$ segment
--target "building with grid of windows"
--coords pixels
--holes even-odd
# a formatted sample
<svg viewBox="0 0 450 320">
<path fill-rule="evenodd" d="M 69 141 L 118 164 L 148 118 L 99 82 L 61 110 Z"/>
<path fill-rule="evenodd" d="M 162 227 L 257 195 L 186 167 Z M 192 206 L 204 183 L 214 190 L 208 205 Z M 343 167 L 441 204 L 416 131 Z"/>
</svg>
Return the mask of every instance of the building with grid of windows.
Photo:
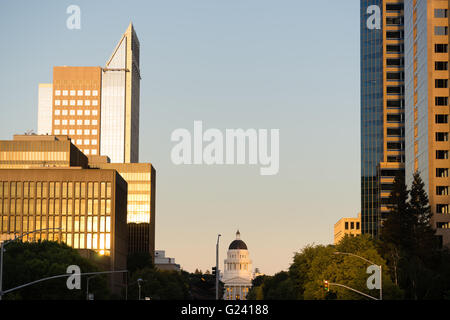
<svg viewBox="0 0 450 320">
<path fill-rule="evenodd" d="M 395 175 L 404 173 L 407 186 L 411 187 L 413 173 L 419 172 L 425 184 L 433 214 L 432 223 L 442 244 L 450 245 L 450 181 L 448 173 L 450 166 L 448 155 L 450 151 L 449 133 L 449 70 L 449 30 L 449 0 L 361 0 L 361 229 L 362 233 L 368 233 L 377 237 L 384 218 L 388 212 L 389 198 Z"/>
<path fill-rule="evenodd" d="M 339 243 L 346 235 L 355 236 L 360 235 L 361 233 L 361 214 L 359 213 L 357 218 L 343 218 L 338 221 L 334 226 L 334 243 L 335 245 Z"/>
<path fill-rule="evenodd" d="M 52 135 L 68 135 L 79 149 L 86 155 L 98 155 L 100 151 L 99 139 L 100 135 L 101 87 L 101 67 L 53 67 L 53 87 Z"/>
<path fill-rule="evenodd" d="M 38 134 L 61 135 L 68 135 L 76 146 L 87 155 L 104 155 L 109 157 L 113 163 L 134 163 L 139 161 L 139 112 L 140 94 L 139 41 L 131 23 L 108 60 L 105 67 L 85 67 L 63 66 L 53 68 L 53 84 L 39 84 L 38 123 Z"/>
<path fill-rule="evenodd" d="M 109 259 L 109 270 L 126 270 L 127 242 L 126 208 L 127 204 L 127 182 L 113 169 L 89 169 L 86 156 L 72 144 L 67 137 L 45 136 L 15 136 L 13 141 L 0 141 L 0 242 L 34 230 L 57 228 L 52 230 L 45 230 L 23 237 L 24 241 L 50 240 L 63 242 L 77 250 L 91 250 Z M 119 292 L 122 284 L 122 275 L 113 275 L 111 279 L 111 289 L 115 292 Z"/>
<path fill-rule="evenodd" d="M 442 244 L 450 245 L 450 197 L 449 193 L 450 181 L 449 173 L 450 165 L 449 155 L 450 149 L 449 134 L 450 130 L 449 125 L 449 20 L 450 0 L 407 0 L 405 4 L 405 52 L 406 124 L 406 184 L 411 187 L 413 172 L 419 172 L 425 184 L 433 214 L 432 225 L 440 239 Z"/>
<path fill-rule="evenodd" d="M 155 253 L 155 201 L 156 171 L 150 163 L 125 163 L 121 164 L 115 163 L 108 163 L 107 157 L 89 157 L 89 165 L 91 168 L 110 169 L 115 169 L 124 179 L 128 185 L 127 214 L 128 236 L 128 249 L 129 253 L 142 252 L 148 252 L 153 258 Z"/>
<path fill-rule="evenodd" d="M 377 238 L 383 220 L 388 212 L 389 198 L 395 175 L 404 174 L 404 105 L 404 35 L 403 0 L 361 0 L 361 231 Z"/>
</svg>

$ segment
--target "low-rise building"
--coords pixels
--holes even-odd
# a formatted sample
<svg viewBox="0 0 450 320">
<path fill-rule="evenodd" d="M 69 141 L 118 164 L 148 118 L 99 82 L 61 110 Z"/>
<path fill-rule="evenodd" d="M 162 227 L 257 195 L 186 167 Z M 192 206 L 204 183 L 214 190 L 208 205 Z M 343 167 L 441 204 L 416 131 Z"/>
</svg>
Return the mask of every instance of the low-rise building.
<svg viewBox="0 0 450 320">
<path fill-rule="evenodd" d="M 359 212 L 357 218 L 343 218 L 338 221 L 334 226 L 334 243 L 335 245 L 339 243 L 342 238 L 344 238 L 345 235 L 356 236 L 361 234 L 361 215 Z"/>
<path fill-rule="evenodd" d="M 173 258 L 165 257 L 165 251 L 163 250 L 156 250 L 155 253 L 154 260 L 154 264 L 157 269 L 162 270 L 171 271 L 175 271 L 179 272 L 181 270 L 180 265 L 175 263 L 175 258 Z"/>
</svg>

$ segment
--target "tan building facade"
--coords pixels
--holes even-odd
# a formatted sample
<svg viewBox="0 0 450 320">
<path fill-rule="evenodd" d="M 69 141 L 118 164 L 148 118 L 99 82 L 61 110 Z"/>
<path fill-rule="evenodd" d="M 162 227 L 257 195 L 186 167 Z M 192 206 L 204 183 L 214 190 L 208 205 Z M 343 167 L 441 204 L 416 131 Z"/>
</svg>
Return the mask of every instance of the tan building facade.
<svg viewBox="0 0 450 320">
<path fill-rule="evenodd" d="M 98 155 L 100 152 L 100 125 L 101 103 L 101 67 L 64 67 L 53 67 L 53 102 L 52 135 L 68 135 L 76 146 L 86 155 Z"/>
<path fill-rule="evenodd" d="M 432 223 L 442 244 L 450 245 L 450 179 L 449 175 L 450 165 L 449 154 L 450 150 L 449 133 L 449 66 L 449 20 L 450 0 L 410 0 L 405 2 L 405 45 L 406 49 L 405 62 L 407 69 L 405 77 L 406 93 L 406 181 L 409 188 L 411 187 L 413 172 L 419 172 L 425 184 L 433 214 Z"/>
<path fill-rule="evenodd" d="M 335 245 L 339 243 L 345 236 L 345 235 L 356 236 L 361 234 L 361 214 L 359 213 L 357 218 L 343 218 L 338 221 L 334 226 L 334 243 Z"/>
</svg>

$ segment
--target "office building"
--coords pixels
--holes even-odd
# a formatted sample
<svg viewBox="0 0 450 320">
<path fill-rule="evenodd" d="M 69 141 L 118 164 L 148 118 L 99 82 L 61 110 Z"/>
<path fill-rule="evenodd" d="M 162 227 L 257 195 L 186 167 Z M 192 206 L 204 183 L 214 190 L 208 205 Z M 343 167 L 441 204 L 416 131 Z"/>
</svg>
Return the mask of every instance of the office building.
<svg viewBox="0 0 450 320">
<path fill-rule="evenodd" d="M 109 259 L 108 270 L 126 270 L 127 242 L 126 208 L 127 204 L 127 182 L 113 169 L 88 169 L 87 157 L 73 145 L 67 137 L 43 136 L 15 136 L 13 141 L 0 141 L 0 242 L 28 232 L 41 229 L 60 228 L 56 230 L 45 230 L 27 235 L 22 239 L 26 241 L 49 240 L 63 242 L 76 249 L 84 251 L 89 250 L 97 253 Z M 122 284 L 122 275 L 111 276 L 110 286 L 113 292 L 120 292 Z"/>
<path fill-rule="evenodd" d="M 87 155 L 106 155 L 115 163 L 123 163 L 138 162 L 139 156 L 139 98 L 140 92 L 139 41 L 131 23 L 108 60 L 105 67 L 87 67 L 59 66 L 53 68 L 53 84 L 39 84 L 38 123 L 38 134 L 68 135 L 76 146 Z"/>
<path fill-rule="evenodd" d="M 155 211 L 156 189 L 156 171 L 150 163 L 109 163 L 106 157 L 91 157 L 89 159 L 89 165 L 91 168 L 110 169 L 116 170 L 124 179 L 128 185 L 127 223 L 128 225 L 128 249 L 129 253 L 142 252 L 148 252 L 153 258 L 155 253 Z"/>
<path fill-rule="evenodd" d="M 339 243 L 346 235 L 352 236 L 356 236 L 361 234 L 361 215 L 359 212 L 357 218 L 343 218 L 338 221 L 334 226 L 334 243 L 335 245 Z"/>
<path fill-rule="evenodd" d="M 404 174 L 404 39 L 403 0 L 361 0 L 361 231 L 375 237 L 379 236 L 379 229 L 388 212 L 389 197 L 396 174 Z"/>
<path fill-rule="evenodd" d="M 36 135 L 14 135 L 13 140 L 6 140 L 0 141 L 0 169 L 10 169 L 19 168 L 19 169 L 44 167 L 51 168 L 60 168 L 79 167 L 84 169 L 88 169 L 88 159 L 76 146 L 72 144 L 70 139 L 66 136 Z"/>
<path fill-rule="evenodd" d="M 411 188 L 413 172 L 419 172 L 425 184 L 433 214 L 432 223 L 442 244 L 450 245 L 450 199 L 449 190 L 450 182 L 449 171 L 450 165 L 449 154 L 450 150 L 449 133 L 449 34 L 449 0 L 407 0 L 405 4 L 405 48 L 406 130 L 406 185 Z"/>
</svg>

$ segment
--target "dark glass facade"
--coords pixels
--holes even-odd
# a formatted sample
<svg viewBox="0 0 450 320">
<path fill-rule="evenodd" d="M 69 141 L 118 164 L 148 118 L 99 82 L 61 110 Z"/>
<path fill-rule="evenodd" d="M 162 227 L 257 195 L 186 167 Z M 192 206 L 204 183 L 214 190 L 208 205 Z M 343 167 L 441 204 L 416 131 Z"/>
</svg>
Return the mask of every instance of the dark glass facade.
<svg viewBox="0 0 450 320">
<path fill-rule="evenodd" d="M 379 198 L 377 174 L 377 167 L 379 163 L 383 161 L 383 30 L 383 23 L 380 29 L 369 29 L 367 26 L 367 21 L 372 14 L 366 13 L 369 6 L 376 5 L 380 10 L 380 18 L 383 16 L 382 11 L 383 5 L 381 0 L 361 0 L 360 5 L 361 27 L 361 130 L 361 213 L 362 233 L 368 233 L 376 237 L 377 235 L 379 216 Z"/>
</svg>

